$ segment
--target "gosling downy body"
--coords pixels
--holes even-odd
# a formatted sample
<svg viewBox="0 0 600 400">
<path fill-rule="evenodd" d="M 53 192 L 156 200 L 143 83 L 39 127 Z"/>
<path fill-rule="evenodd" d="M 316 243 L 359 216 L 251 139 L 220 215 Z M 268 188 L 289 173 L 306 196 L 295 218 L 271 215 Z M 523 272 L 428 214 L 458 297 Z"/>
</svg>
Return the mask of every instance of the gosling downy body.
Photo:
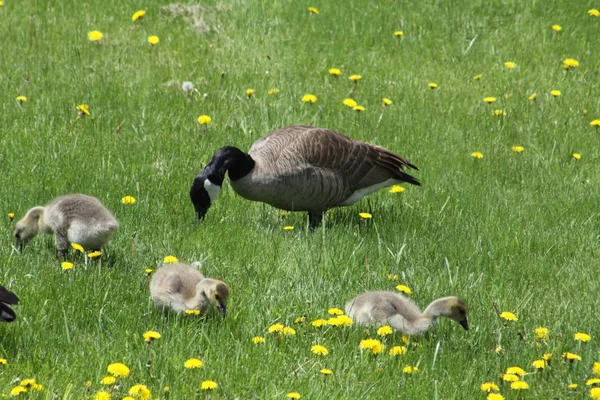
<svg viewBox="0 0 600 400">
<path fill-rule="evenodd" d="M 223 282 L 219 280 L 209 278 L 205 278 L 199 270 L 189 265 L 177 263 L 178 264 L 167 264 L 157 270 L 153 276 L 150 283 L 150 288 L 151 296 L 157 307 L 165 309 L 169 308 L 177 312 L 184 312 L 187 310 L 199 310 L 202 314 L 206 313 L 210 305 L 214 305 L 223 316 L 225 316 L 230 291 L 227 285 Z"/>
<path fill-rule="evenodd" d="M 335 131 L 309 126 L 298 125 L 278 129 L 255 142 L 248 153 L 231 146 L 221 148 L 193 181 L 190 191 L 190 196 L 199 219 L 203 218 L 220 191 L 226 171 L 235 192 L 246 199 L 263 202 L 284 210 L 308 212 L 311 229 L 320 224 L 324 212 L 330 208 L 354 204 L 364 197 L 382 188 L 403 182 L 420 185 L 419 180 L 404 172 L 405 168 L 419 169 L 404 158 L 384 148 L 357 141 Z"/>
<path fill-rule="evenodd" d="M 358 324 L 378 326 L 388 324 L 395 329 L 410 335 L 422 334 L 432 326 L 439 317 L 445 317 L 455 320 L 466 330 L 468 330 L 468 308 L 466 304 L 461 298 L 453 296 L 445 297 L 435 300 L 429 304 L 422 313 L 419 308 L 413 301 L 398 293 L 382 291 L 362 293 L 347 303 L 345 307 L 345 313 Z"/>
<path fill-rule="evenodd" d="M 25 216 L 16 224 L 14 232 L 17 248 L 21 251 L 27 244 L 39 231 L 49 234 L 54 233 L 57 247 L 62 256 L 66 255 L 70 243 L 78 243 L 86 250 L 100 250 L 112 237 L 119 228 L 119 224 L 115 218 L 97 198 L 81 194 L 72 194 L 58 197 L 45 207 L 39 206 L 30 209 Z"/>
<path fill-rule="evenodd" d="M 20 299 L 13 293 L 0 285 L 0 322 L 11 322 L 15 320 L 16 315 L 9 305 L 17 305 Z"/>
</svg>

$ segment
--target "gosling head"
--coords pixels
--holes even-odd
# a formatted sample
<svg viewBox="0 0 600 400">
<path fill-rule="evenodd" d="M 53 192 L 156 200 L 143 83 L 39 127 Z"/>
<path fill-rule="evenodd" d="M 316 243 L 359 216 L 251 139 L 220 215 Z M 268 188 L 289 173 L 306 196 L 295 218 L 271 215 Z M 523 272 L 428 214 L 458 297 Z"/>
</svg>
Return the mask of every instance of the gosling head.
<svg viewBox="0 0 600 400">
<path fill-rule="evenodd" d="M 223 317 L 225 317 L 227 308 L 228 299 L 230 294 L 230 290 L 224 282 L 214 279 L 206 278 L 199 282 L 197 286 L 197 294 L 205 303 L 207 299 L 208 302 L 216 307 Z"/>
<path fill-rule="evenodd" d="M 44 207 L 38 206 L 30 209 L 24 217 L 20 220 L 17 223 L 13 234 L 15 238 L 15 243 L 20 253 L 23 249 L 32 238 L 36 236 L 39 231 L 40 218 L 43 218 L 44 211 Z"/>
<path fill-rule="evenodd" d="M 452 296 L 443 299 L 445 312 L 442 315 L 449 318 L 454 320 L 460 324 L 465 330 L 468 330 L 468 307 L 464 300 L 458 297 Z"/>
</svg>

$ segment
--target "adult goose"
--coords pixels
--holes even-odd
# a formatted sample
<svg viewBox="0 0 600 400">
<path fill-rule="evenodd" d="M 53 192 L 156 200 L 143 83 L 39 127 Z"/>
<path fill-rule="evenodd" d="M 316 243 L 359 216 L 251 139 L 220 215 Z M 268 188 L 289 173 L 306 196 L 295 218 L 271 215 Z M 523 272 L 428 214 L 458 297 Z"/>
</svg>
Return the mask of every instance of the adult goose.
<svg viewBox="0 0 600 400">
<path fill-rule="evenodd" d="M 255 142 L 248 153 L 231 146 L 222 147 L 195 178 L 190 189 L 190 196 L 199 219 L 203 219 L 212 203 L 220 192 L 226 172 L 228 172 L 231 185 L 235 192 L 246 199 L 263 202 L 287 211 L 308 211 L 310 227 L 314 228 L 319 225 L 326 210 L 335 207 L 351 205 L 377 190 L 402 182 L 419 185 L 419 180 L 403 171 L 407 168 L 419 169 L 404 158 L 384 148 L 355 140 L 335 131 L 309 126 L 297 125 L 283 128 L 274 131 Z"/>
<path fill-rule="evenodd" d="M 13 293 L 0 285 L 0 322 L 11 322 L 15 320 L 16 315 L 9 305 L 17 305 L 20 299 Z"/>
</svg>

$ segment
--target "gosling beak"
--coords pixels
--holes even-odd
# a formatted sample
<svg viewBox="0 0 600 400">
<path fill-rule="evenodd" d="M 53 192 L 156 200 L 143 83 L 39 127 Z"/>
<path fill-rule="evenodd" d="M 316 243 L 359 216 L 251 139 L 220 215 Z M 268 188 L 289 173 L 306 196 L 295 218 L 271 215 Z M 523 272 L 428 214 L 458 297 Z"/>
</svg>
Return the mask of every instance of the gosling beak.
<svg viewBox="0 0 600 400">
<path fill-rule="evenodd" d="M 225 319 L 226 316 L 226 306 L 222 304 L 219 304 L 217 307 L 218 310 Z"/>
<path fill-rule="evenodd" d="M 468 325 L 468 321 L 469 320 L 465 319 L 461 321 L 459 321 L 459 322 L 462 327 L 466 330 L 468 331 L 469 329 Z"/>
<path fill-rule="evenodd" d="M 22 253 L 23 247 L 23 243 L 18 237 L 16 238 L 15 239 L 15 244 L 17 249 L 19 253 Z"/>
</svg>

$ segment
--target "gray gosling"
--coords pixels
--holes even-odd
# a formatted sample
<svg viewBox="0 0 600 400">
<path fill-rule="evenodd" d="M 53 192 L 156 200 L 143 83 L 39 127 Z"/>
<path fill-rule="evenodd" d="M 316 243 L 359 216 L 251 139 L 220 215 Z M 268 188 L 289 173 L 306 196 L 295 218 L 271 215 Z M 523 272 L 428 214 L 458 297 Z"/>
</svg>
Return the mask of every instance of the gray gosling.
<svg viewBox="0 0 600 400">
<path fill-rule="evenodd" d="M 224 318 L 225 316 L 230 290 L 226 284 L 219 280 L 204 277 L 198 269 L 186 264 L 177 263 L 165 265 L 157 270 L 151 279 L 150 286 L 151 296 L 157 307 L 164 309 L 171 309 L 179 313 L 188 310 L 198 310 L 201 314 L 205 314 L 211 304 L 215 306 Z"/>
<path fill-rule="evenodd" d="M 440 317 L 447 317 L 459 323 L 464 329 L 468 331 L 468 308 L 464 300 L 455 296 L 445 297 L 432 301 L 422 313 L 419 308 L 413 301 L 398 293 L 382 291 L 375 292 L 366 292 L 357 296 L 346 304 L 345 309 L 346 314 L 358 324 L 378 326 L 388 324 L 395 329 L 410 335 L 417 335 L 426 332 L 435 322 Z"/>
<path fill-rule="evenodd" d="M 39 206 L 30 209 L 27 213 L 15 226 L 14 235 L 17 249 L 21 252 L 31 239 L 41 232 L 55 235 L 56 246 L 61 255 L 65 258 L 70 243 L 78 243 L 86 250 L 100 250 L 112 237 L 119 228 L 119 223 L 97 198 L 81 194 L 72 194 L 58 197 L 45 207 Z"/>
</svg>

